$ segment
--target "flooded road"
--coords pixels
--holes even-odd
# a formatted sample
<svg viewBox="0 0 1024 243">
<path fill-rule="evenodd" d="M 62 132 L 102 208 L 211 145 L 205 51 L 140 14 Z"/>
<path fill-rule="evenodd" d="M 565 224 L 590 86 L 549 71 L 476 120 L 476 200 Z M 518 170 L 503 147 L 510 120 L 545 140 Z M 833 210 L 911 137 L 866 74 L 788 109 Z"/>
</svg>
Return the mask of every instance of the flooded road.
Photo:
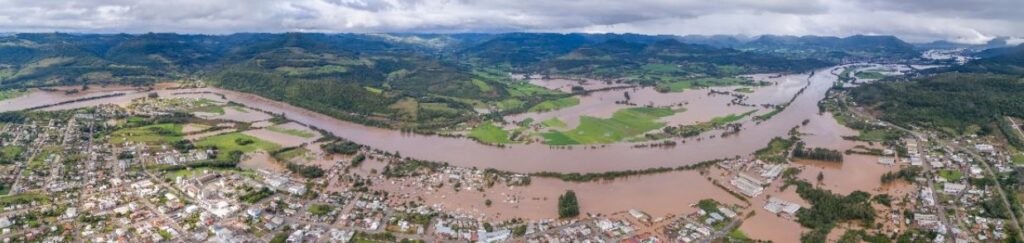
<svg viewBox="0 0 1024 243">
<path fill-rule="evenodd" d="M 697 210 L 689 205 L 703 199 L 712 198 L 727 204 L 743 204 L 740 200 L 713 185 L 707 178 L 696 171 L 678 171 L 669 173 L 635 177 L 622 178 L 611 181 L 601 181 L 585 183 L 567 182 L 555 179 L 534 177 L 529 186 L 515 187 L 500 185 L 482 191 L 470 190 L 454 191 L 447 187 L 436 190 L 424 190 L 415 182 L 398 182 L 391 184 L 375 184 L 374 188 L 390 191 L 395 195 L 411 198 L 422 198 L 427 205 L 438 206 L 459 214 L 490 219 L 505 220 L 514 218 L 533 219 L 549 219 L 558 217 L 557 207 L 553 206 L 557 203 L 557 198 L 567 190 L 573 190 L 579 198 L 581 214 L 599 214 L 606 215 L 624 212 L 630 209 L 637 209 L 649 214 L 652 218 L 690 213 Z M 494 202 L 489 207 L 485 203 L 486 199 Z"/>
<path fill-rule="evenodd" d="M 829 72 L 832 68 L 815 71 L 816 75 L 799 74 L 763 79 L 776 80 L 776 85 L 755 88 L 746 102 L 754 104 L 781 104 L 790 101 L 799 90 L 804 89 L 784 111 L 767 121 L 756 123 L 745 118 L 742 133 L 728 137 L 689 139 L 673 148 L 633 148 L 630 143 L 608 145 L 593 150 L 578 146 L 571 149 L 556 149 L 542 144 L 514 145 L 504 148 L 483 145 L 467 139 L 409 134 L 342 121 L 317 113 L 254 95 L 215 88 L 158 90 L 160 97 L 200 97 L 224 102 L 232 101 L 257 109 L 284 115 L 292 120 L 317 127 L 353 141 L 387 151 L 400 151 L 403 156 L 449 163 L 454 166 L 488 168 L 519 172 L 553 171 L 562 172 L 595 172 L 686 165 L 706 160 L 747 155 L 763 147 L 774 137 L 787 136 L 788 131 L 806 119 L 810 122 L 800 128 L 807 146 L 844 150 L 860 144 L 841 139 L 857 132 L 841 126 L 828 114 L 818 114 L 818 104 L 837 77 Z M 512 187 L 501 185 L 482 191 L 453 191 L 448 187 L 435 191 L 425 191 L 403 182 L 374 184 L 375 188 L 413 198 L 420 197 L 429 205 L 435 205 L 460 213 L 484 218 L 503 219 L 515 218 L 540 219 L 557 217 L 556 198 L 567 190 L 574 190 L 580 199 L 581 213 L 611 214 L 635 208 L 656 217 L 696 211 L 688 205 L 709 197 L 728 204 L 742 204 L 738 199 L 717 187 L 696 171 L 676 171 L 666 173 L 586 183 L 572 183 L 555 179 L 534 177 L 530 186 Z M 842 164 L 806 161 L 798 161 L 794 165 L 802 168 L 801 178 L 812 182 L 820 171 L 824 176 L 821 186 L 837 193 L 846 194 L 855 190 L 898 195 L 909 190 L 907 186 L 883 187 L 878 179 L 881 174 L 898 168 L 877 164 L 877 156 L 848 155 Z M 729 95 L 707 95 L 708 90 L 695 90 L 678 93 L 654 93 L 646 88 L 630 89 L 633 102 L 640 104 L 670 105 L 684 102 L 687 111 L 664 119 L 669 123 L 686 124 L 755 108 L 723 105 L 732 99 Z M 69 100 L 120 93 L 125 95 L 55 106 L 46 109 L 66 109 L 105 104 L 127 104 L 133 99 L 147 96 L 149 92 L 121 86 L 112 86 L 66 96 L 63 91 L 48 92 L 36 91 L 18 98 L 0 101 L 0 111 L 18 110 Z M 796 242 L 804 229 L 795 221 L 771 214 L 761 208 L 768 197 L 763 195 L 750 200 L 750 209 L 757 213 L 742 224 L 741 229 L 754 238 L 782 242 Z M 524 115 L 548 115 L 554 117 L 609 114 L 622 107 L 614 105 L 625 90 L 616 90 L 583 97 L 580 105 L 557 111 Z M 269 163 L 265 153 L 247 157 L 241 167 L 284 169 Z M 778 193 L 778 182 L 764 193 L 808 206 L 791 188 Z M 371 159 L 355 172 L 367 175 L 383 169 L 384 164 Z M 338 158 L 318 159 L 328 165 Z M 319 146 L 310 146 L 316 155 Z M 486 199 L 494 202 L 490 207 L 485 204 Z M 721 86 L 715 90 L 732 90 Z M 728 178 L 715 178 L 724 183 Z"/>
<path fill-rule="evenodd" d="M 837 78 L 826 69 L 821 69 L 808 79 L 808 74 L 787 75 L 782 78 L 810 81 L 805 91 L 798 95 L 789 107 L 770 120 L 756 124 L 748 119 L 744 123 L 742 132 L 729 137 L 686 141 L 673 148 L 634 148 L 631 143 L 613 144 L 594 149 L 579 146 L 568 149 L 555 149 L 543 144 L 512 145 L 502 148 L 484 145 L 469 139 L 409 134 L 393 130 L 371 127 L 344 121 L 297 107 L 250 94 L 214 88 L 157 90 L 161 97 L 191 96 L 216 97 L 216 95 L 197 95 L 196 92 L 211 92 L 221 94 L 228 100 L 261 110 L 285 115 L 290 119 L 320 128 L 341 137 L 387 151 L 400 151 L 402 155 L 420 159 L 446 162 L 456 166 L 487 168 L 518 172 L 552 171 L 557 172 L 597 172 L 687 165 L 708 160 L 745 155 L 765 146 L 773 137 L 786 136 L 786 131 L 818 113 L 817 103 Z M 26 109 L 40 104 L 53 103 L 73 99 L 62 95 L 40 95 L 38 91 L 25 96 L 0 102 L 0 111 Z M 148 92 L 134 91 L 132 87 L 106 88 L 103 92 L 126 92 L 126 95 L 56 106 L 47 109 L 67 109 L 107 103 L 124 104 L 135 98 L 144 97 Z"/>
</svg>

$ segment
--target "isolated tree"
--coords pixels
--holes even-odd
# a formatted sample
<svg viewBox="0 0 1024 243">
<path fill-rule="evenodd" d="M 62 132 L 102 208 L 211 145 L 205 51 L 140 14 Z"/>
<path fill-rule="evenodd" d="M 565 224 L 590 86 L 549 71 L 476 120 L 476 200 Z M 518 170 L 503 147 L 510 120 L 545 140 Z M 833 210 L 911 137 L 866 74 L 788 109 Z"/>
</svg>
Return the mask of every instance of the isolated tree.
<svg viewBox="0 0 1024 243">
<path fill-rule="evenodd" d="M 573 190 L 568 190 L 565 194 L 560 196 L 558 202 L 559 214 L 560 218 L 569 218 L 574 217 L 579 215 L 579 207 L 576 195 Z"/>
</svg>

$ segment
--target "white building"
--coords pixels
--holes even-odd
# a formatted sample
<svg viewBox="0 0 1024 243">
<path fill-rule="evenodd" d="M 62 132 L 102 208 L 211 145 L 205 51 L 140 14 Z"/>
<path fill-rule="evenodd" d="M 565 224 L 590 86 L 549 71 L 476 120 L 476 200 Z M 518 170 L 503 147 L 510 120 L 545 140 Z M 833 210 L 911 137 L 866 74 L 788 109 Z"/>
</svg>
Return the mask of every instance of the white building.
<svg viewBox="0 0 1024 243">
<path fill-rule="evenodd" d="M 966 185 L 965 184 L 953 183 L 944 183 L 944 187 L 943 191 L 948 194 L 957 194 L 965 190 L 966 189 Z"/>
</svg>

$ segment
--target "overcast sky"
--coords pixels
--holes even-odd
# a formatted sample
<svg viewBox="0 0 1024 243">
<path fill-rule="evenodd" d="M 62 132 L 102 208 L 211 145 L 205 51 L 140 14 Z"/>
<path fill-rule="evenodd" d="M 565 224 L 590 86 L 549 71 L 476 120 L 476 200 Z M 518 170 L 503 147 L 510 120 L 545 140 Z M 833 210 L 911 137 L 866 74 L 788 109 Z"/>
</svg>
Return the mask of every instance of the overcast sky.
<svg viewBox="0 0 1024 243">
<path fill-rule="evenodd" d="M 163 32 L 226 34 L 240 32 L 495 32 L 525 31 L 534 32 L 561 32 L 671 34 L 729 34 L 758 35 L 765 34 L 846 36 L 856 34 L 874 34 L 895 35 L 908 41 L 919 42 L 942 39 L 965 43 L 981 43 L 998 36 L 1024 37 L 1024 0 L 427 0 L 0 0 L 0 32 L 51 32 L 130 33 Z"/>
</svg>

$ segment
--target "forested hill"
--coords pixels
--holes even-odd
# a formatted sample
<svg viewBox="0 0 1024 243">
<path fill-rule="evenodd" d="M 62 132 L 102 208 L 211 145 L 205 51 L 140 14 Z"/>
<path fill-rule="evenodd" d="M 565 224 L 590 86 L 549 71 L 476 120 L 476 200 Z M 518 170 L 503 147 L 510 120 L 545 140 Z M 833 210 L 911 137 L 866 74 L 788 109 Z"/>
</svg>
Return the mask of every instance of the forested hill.
<svg viewBox="0 0 1024 243">
<path fill-rule="evenodd" d="M 1024 44 L 1013 47 L 995 48 L 983 51 L 978 55 L 986 58 L 975 60 L 955 69 L 962 72 L 988 72 L 1011 75 L 1024 75 Z"/>
<path fill-rule="evenodd" d="M 579 35 L 546 34 L 537 39 L 516 34 L 497 38 L 460 52 L 460 56 L 475 66 L 484 67 L 491 66 L 506 67 L 517 71 L 566 76 L 579 76 L 597 78 L 625 79 L 652 82 L 660 78 L 661 74 L 668 73 L 674 77 L 727 76 L 746 73 L 773 72 L 799 72 L 829 65 L 833 63 L 815 59 L 801 58 L 784 58 L 777 56 L 753 52 L 747 52 L 726 48 L 718 48 L 705 45 L 687 44 L 663 36 L 639 37 L 620 39 Z M 654 68 L 660 72 L 654 73 Z"/>
<path fill-rule="evenodd" d="M 793 36 L 781 36 L 765 35 L 742 45 L 738 48 L 792 57 L 813 58 L 838 62 L 858 60 L 886 60 L 915 58 L 922 54 L 912 45 L 892 36 L 876 36 L 856 35 L 843 38 L 836 37 L 806 36 L 797 37 Z"/>
<path fill-rule="evenodd" d="M 796 55 L 716 47 L 680 42 L 681 37 L 626 34 L 552 34 L 530 33 L 486 34 L 317 34 L 313 33 L 201 35 L 157 34 L 128 35 L 74 34 L 47 33 L 43 34 L 20 34 L 0 36 L 0 89 L 92 84 L 149 84 L 162 81 L 203 80 L 220 87 L 254 93 L 351 120 L 390 127 L 445 127 L 478 117 L 481 110 L 499 111 L 504 114 L 520 112 L 535 104 L 569 95 L 510 80 L 507 73 L 526 72 L 552 75 L 614 79 L 651 85 L 679 80 L 765 72 L 798 72 L 833 64 L 831 60 L 820 60 L 811 55 Z"/>
<path fill-rule="evenodd" d="M 902 124 L 923 126 L 944 129 L 953 133 L 962 132 L 981 132 L 985 133 L 997 131 L 1003 116 L 1024 117 L 1024 68 L 1024 47 L 1018 46 L 1002 50 L 992 56 L 973 61 L 963 65 L 944 69 L 924 77 L 903 81 L 878 82 L 853 89 L 850 94 L 860 104 L 879 111 L 886 120 Z"/>
</svg>

